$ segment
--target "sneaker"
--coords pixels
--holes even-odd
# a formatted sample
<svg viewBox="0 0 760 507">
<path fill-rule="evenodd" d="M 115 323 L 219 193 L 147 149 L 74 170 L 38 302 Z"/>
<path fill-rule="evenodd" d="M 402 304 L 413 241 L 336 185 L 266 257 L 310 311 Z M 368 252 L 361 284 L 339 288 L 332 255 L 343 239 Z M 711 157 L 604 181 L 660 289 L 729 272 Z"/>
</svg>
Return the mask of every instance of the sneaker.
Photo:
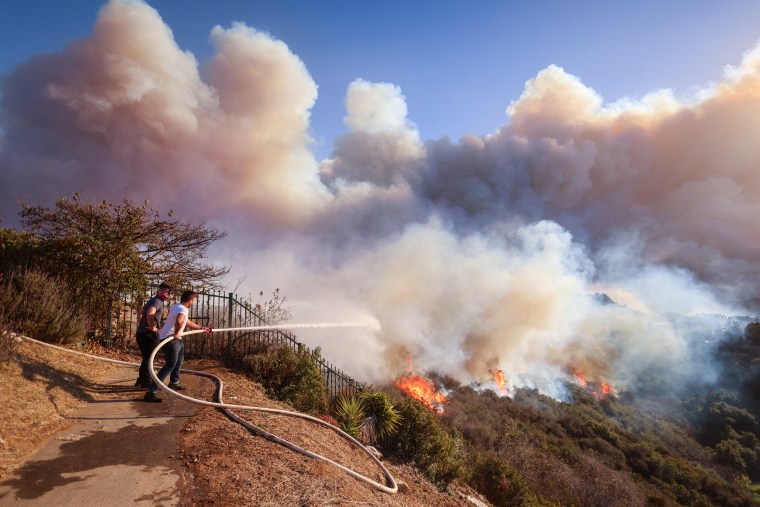
<svg viewBox="0 0 760 507">
<path fill-rule="evenodd" d="M 168 387 L 173 390 L 178 391 L 186 390 L 187 389 L 185 386 L 178 384 L 172 384 L 170 383 Z"/>
<path fill-rule="evenodd" d="M 144 401 L 148 402 L 159 403 L 163 401 L 162 398 L 158 397 L 154 392 L 149 391 L 145 394 L 144 399 Z"/>
</svg>

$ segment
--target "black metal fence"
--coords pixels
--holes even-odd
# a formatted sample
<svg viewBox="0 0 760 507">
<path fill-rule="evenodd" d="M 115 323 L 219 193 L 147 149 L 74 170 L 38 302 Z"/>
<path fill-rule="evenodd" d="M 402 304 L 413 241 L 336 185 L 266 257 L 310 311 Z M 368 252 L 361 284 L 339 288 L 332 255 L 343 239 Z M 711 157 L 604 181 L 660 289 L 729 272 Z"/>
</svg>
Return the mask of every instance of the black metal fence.
<svg viewBox="0 0 760 507">
<path fill-rule="evenodd" d="M 362 389 L 360 384 L 320 356 L 311 354 L 311 350 L 297 340 L 296 335 L 284 329 L 260 330 L 205 333 L 195 334 L 187 337 L 185 343 L 185 357 L 190 358 L 209 358 L 239 361 L 244 357 L 261 351 L 262 347 L 276 345 L 291 347 L 294 351 L 309 354 L 321 372 L 326 390 L 331 399 L 341 395 L 354 395 Z M 263 326 L 272 325 L 256 311 L 256 307 L 250 301 L 230 292 L 205 290 L 199 292 L 196 302 L 190 309 L 189 318 L 201 325 L 218 329 Z M 142 305 L 149 295 L 132 295 L 124 295 L 115 311 L 106 334 L 106 342 L 112 345 L 126 346 L 133 340 L 137 324 L 137 315 Z M 169 304 L 163 309 L 166 315 Z"/>
</svg>

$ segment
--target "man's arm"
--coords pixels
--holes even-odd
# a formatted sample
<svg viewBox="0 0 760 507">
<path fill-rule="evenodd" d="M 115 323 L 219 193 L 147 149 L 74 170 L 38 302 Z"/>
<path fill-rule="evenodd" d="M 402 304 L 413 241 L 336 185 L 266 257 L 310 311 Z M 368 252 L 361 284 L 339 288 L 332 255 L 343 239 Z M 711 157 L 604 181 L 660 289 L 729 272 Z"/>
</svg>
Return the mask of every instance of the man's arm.
<svg viewBox="0 0 760 507">
<path fill-rule="evenodd" d="M 192 330 L 196 330 L 203 329 L 208 333 L 212 332 L 211 328 L 209 327 L 204 327 L 196 323 L 189 319 L 187 319 L 187 327 Z"/>
<path fill-rule="evenodd" d="M 179 340 L 181 337 L 180 333 L 183 328 L 183 324 L 187 318 L 187 317 L 184 313 L 180 313 L 177 317 L 174 328 L 174 338 Z"/>
<path fill-rule="evenodd" d="M 151 306 L 147 311 L 146 318 L 146 324 L 148 328 L 152 331 L 158 331 L 156 323 L 156 315 L 157 311 L 156 308 Z"/>
</svg>

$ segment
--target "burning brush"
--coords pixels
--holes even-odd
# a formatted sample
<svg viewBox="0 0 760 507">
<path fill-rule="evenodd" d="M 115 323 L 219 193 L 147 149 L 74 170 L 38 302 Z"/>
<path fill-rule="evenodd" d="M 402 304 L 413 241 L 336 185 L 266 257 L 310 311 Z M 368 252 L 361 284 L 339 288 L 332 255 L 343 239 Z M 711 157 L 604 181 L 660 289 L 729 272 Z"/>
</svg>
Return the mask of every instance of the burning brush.
<svg viewBox="0 0 760 507">
<path fill-rule="evenodd" d="M 602 381 L 587 381 L 583 372 L 575 371 L 573 374 L 577 384 L 583 388 L 584 390 L 601 399 L 613 393 L 613 389 L 611 385 Z"/>
<path fill-rule="evenodd" d="M 512 386 L 508 382 L 504 370 L 500 369 L 494 370 L 489 368 L 489 372 L 493 378 L 497 388 L 497 393 L 501 396 L 513 396 L 513 390 Z"/>
<path fill-rule="evenodd" d="M 405 358 L 409 363 L 409 373 L 397 379 L 394 383 L 394 385 L 426 406 L 440 415 L 444 412 L 444 404 L 447 400 L 446 396 L 438 390 L 433 382 L 413 372 L 412 362 L 412 358 Z"/>
</svg>

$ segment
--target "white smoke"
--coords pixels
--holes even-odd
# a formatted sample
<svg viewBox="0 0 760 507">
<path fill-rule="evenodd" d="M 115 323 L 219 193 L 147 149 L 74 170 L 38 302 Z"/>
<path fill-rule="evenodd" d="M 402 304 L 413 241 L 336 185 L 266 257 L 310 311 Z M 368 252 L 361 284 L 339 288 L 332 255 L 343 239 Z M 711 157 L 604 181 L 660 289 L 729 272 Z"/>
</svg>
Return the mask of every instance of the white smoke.
<svg viewBox="0 0 760 507">
<path fill-rule="evenodd" d="M 665 314 L 729 314 L 758 291 L 760 184 L 760 145 L 755 138 L 760 125 L 760 48 L 748 52 L 739 66 L 727 68 L 724 80 L 683 100 L 667 89 L 609 104 L 576 76 L 553 64 L 528 81 L 522 96 L 508 104 L 506 125 L 490 135 L 422 141 L 398 86 L 358 79 L 348 85 L 345 122 L 348 132 L 336 141 L 331 158 L 318 163 L 310 150 L 309 117 L 318 90 L 304 63 L 280 40 L 240 23 L 210 29 L 215 55 L 201 65 L 178 45 L 156 11 L 140 1 L 111 0 L 101 11 L 92 34 L 55 53 L 32 58 L 4 77 L 1 100 L 0 181 L 5 218 L 14 212 L 17 197 L 43 204 L 75 191 L 96 198 L 145 198 L 227 229 L 231 236 L 216 249 L 219 259 L 233 264 L 233 274 L 247 273 L 242 292 L 279 287 L 290 296 L 296 321 L 363 321 L 380 324 L 378 330 L 303 331 L 304 341 L 322 346 L 326 356 L 357 378 L 377 380 L 403 372 L 409 355 L 418 370 L 434 369 L 467 381 L 487 378 L 489 369 L 504 369 L 512 384 L 534 386 L 561 397 L 561 381 L 578 371 L 624 388 L 633 387 L 644 372 L 688 365 L 695 355 L 690 340 Z M 595 293 L 606 294 L 619 304 L 610 304 Z"/>
</svg>

